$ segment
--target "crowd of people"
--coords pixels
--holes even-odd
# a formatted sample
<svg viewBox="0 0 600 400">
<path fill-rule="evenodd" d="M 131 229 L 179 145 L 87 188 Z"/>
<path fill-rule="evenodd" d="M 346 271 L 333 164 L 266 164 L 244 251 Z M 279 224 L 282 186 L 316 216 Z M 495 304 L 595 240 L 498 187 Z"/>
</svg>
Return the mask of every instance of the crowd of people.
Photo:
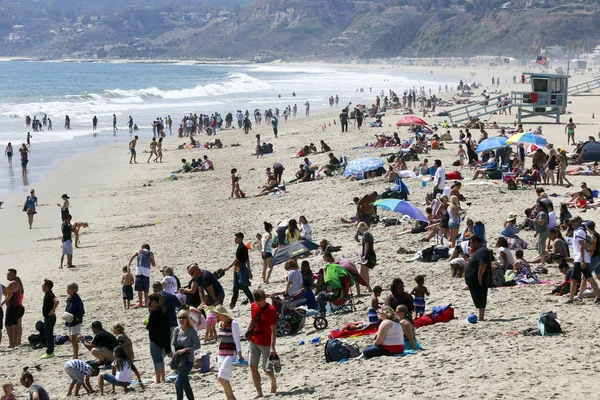
<svg viewBox="0 0 600 400">
<path fill-rule="evenodd" d="M 121 289 L 124 308 L 147 310 L 143 324 L 148 333 L 147 341 L 132 343 L 123 324 L 97 320 L 84 325 L 86 299 L 93 294 L 80 292 L 76 281 L 63 286 L 67 296 L 64 306 L 54 293 L 54 281 L 45 278 L 41 283 L 43 304 L 39 327 L 43 360 L 54 358 L 57 321 L 64 324 L 73 355 L 62 367 L 71 380 L 67 395 L 97 391 L 90 378 L 96 378 L 98 392 L 102 395 L 107 384 L 126 393 L 134 386 L 144 390 L 144 372 L 135 367 L 136 354 L 150 353 L 156 384 L 174 380 L 176 399 L 196 398 L 188 376 L 202 365 L 201 345 L 218 341 L 217 380 L 227 400 L 236 399 L 231 381 L 237 365 L 245 365 L 243 345 L 249 348 L 248 364 L 258 398 L 263 396 L 261 371 L 268 375 L 270 393 L 277 393 L 277 375 L 282 369 L 277 349 L 278 322 L 285 314 L 284 301 L 326 316 L 332 304 L 341 308 L 350 297 L 351 286 L 355 284 L 358 296 L 363 287 L 371 294 L 370 307 L 376 314 L 377 335 L 371 345 L 362 350 L 360 358 L 396 355 L 421 348 L 415 336 L 414 319 L 426 315 L 429 292 L 423 274 L 414 278 L 416 286 L 408 293 L 401 278 L 392 278 L 388 294 L 382 302 L 383 287 L 371 285 L 371 272 L 379 264 L 372 226 L 380 221 L 375 201 L 382 197 L 375 190 L 353 200 L 356 212 L 343 222 L 356 226 L 353 236 L 360 247 L 356 262 L 333 255 L 340 250 L 324 239 L 309 255 L 322 255 L 323 264 L 320 268 L 297 256 L 282 257 L 283 250 L 297 242 L 312 242 L 316 236 L 306 215 L 284 220 L 276 226 L 265 221 L 253 247 L 241 231 L 233 235 L 234 254 L 228 266 L 213 272 L 196 263 L 187 266 L 185 276 L 177 276 L 172 267 L 161 268 L 162 279 L 151 281 L 158 262 L 148 243 L 132 254 L 122 270 Z M 460 180 L 449 179 L 440 159 L 435 159 L 430 167 L 426 158 L 413 171 L 416 176 L 430 176 L 431 188 L 426 200 L 425 219 L 417 221 L 414 228 L 398 234 L 420 234 L 425 242 L 436 240 L 449 249 L 452 277 L 463 277 L 481 322 L 485 320 L 489 288 L 535 282 L 550 263 L 558 263 L 566 280 L 552 292 L 567 295 L 566 303 L 583 302 L 587 283 L 600 304 L 600 291 L 596 279 L 600 279 L 600 238 L 593 221 L 571 216 L 570 208 L 581 211 L 596 207 L 593 192 L 585 183 L 561 206 L 558 216 L 545 190 L 538 188 L 536 202 L 523 210 L 524 221 L 518 224 L 519 214 L 511 211 L 497 236 L 486 232 L 484 222 L 465 218 L 471 203 L 464 197 Z M 470 129 L 466 127 L 457 144 L 460 169 L 467 166 L 475 169 L 473 180 L 488 177 L 489 171 L 507 165 L 516 182 L 528 183 L 527 157 L 531 158 L 532 171 L 538 171 L 540 184 L 572 186 L 566 178 L 568 161 L 565 149 L 554 150 L 552 145 L 528 153 L 520 143 L 514 153 L 509 146 L 478 154 Z M 393 107 L 415 106 L 418 97 L 422 108 L 436 109 L 435 95 L 428 99 L 424 88 L 408 90 L 401 96 L 390 90 L 389 98 L 382 93 L 370 111 L 365 106 L 345 107 L 339 117 L 342 132 L 347 132 L 349 119 L 355 118 L 360 130 L 363 119 Z M 25 290 L 15 268 L 7 271 L 8 285 L 0 285 L 6 308 L 5 323 L 10 349 L 22 345 Z M 302 147 L 296 156 L 304 158 L 290 183 L 311 181 L 321 173 L 331 176 L 348 162 L 336 156 L 322 139 L 319 152 L 314 142 Z M 178 135 L 192 138 L 204 131 L 209 135 L 236 126 L 247 134 L 252 126 L 248 110 L 234 113 L 184 116 Z M 62 253 L 60 267 L 73 268 L 73 248 L 79 245 L 79 232 L 89 224 L 72 220 L 69 195 L 64 194 L 58 204 L 61 213 Z M 278 162 L 266 170 L 266 182 L 256 197 L 285 191 L 284 166 Z M 153 124 L 154 133 L 147 162 L 162 162 L 162 144 L 165 128 L 171 130 L 172 121 L 169 115 L 164 121 L 158 117 Z M 270 284 L 274 261 L 284 263 L 287 276 L 281 290 L 268 293 L 259 288 L 252 290 L 252 281 Z M 420 152 L 441 150 L 439 135 L 414 127 Z M 187 173 L 214 170 L 214 162 L 204 155 L 202 159 L 181 159 L 182 168 L 173 173 Z M 45 400 L 50 396 L 28 369 L 20 376 L 32 399 Z M 280 110 L 254 111 L 254 124 L 271 124 L 276 139 Z M 396 182 L 408 168 L 405 158 L 397 157 L 383 178 L 386 183 Z M 231 312 L 237 308 L 240 289 L 244 295 L 241 305 L 250 304 L 248 327 L 242 327 Z M 39 201 L 33 189 L 23 205 L 31 230 Z M 523 257 L 527 244 L 518 233 L 533 230 L 537 257 L 528 261 Z M 232 168 L 230 198 L 246 198 L 246 193 L 240 188 L 241 175 Z M 309 161 L 309 154 L 326 153 L 329 161 L 320 166 Z M 136 147 L 139 137 L 129 141 L 130 163 L 137 163 Z M 233 276 L 231 291 L 227 291 L 219 280 L 230 270 Z M 297 105 L 285 107 L 281 118 L 296 117 Z M 404 146 L 397 134 L 384 140 L 392 146 Z M 264 155 L 260 135 L 256 135 L 256 156 Z M 252 266 L 250 253 L 254 248 L 262 262 Z M 4 384 L 5 399 L 12 399 L 13 385 Z M 330 106 L 337 105 L 340 98 L 331 96 Z M 567 131 L 570 136 L 575 127 L 571 119 Z M 128 128 L 134 130 L 133 118 L 129 117 Z M 94 336 L 82 335 L 87 326 Z M 488 137 L 482 127 L 480 141 Z M 175 375 L 167 373 L 167 360 Z M 113 115 L 113 130 L 119 129 Z M 68 115 L 64 126 L 70 130 Z M 499 136 L 509 135 L 503 128 Z M 28 289 L 28 297 L 37 295 Z M 311 111 L 307 101 L 306 116 Z M 111 323 L 110 332 L 103 327 Z M 99 121 L 94 117 L 94 130 Z"/>
</svg>

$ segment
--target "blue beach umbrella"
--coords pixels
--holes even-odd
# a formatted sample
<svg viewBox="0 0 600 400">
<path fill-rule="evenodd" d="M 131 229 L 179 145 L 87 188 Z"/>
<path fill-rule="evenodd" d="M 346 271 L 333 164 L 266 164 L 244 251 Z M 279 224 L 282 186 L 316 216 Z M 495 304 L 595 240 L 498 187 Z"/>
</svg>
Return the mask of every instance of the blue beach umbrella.
<svg viewBox="0 0 600 400">
<path fill-rule="evenodd" d="M 534 144 L 539 147 L 543 147 L 547 146 L 548 142 L 541 136 L 535 134 L 531 132 L 525 132 L 521 133 L 518 133 L 508 138 L 507 144 L 520 143 L 525 143 Z"/>
<path fill-rule="evenodd" d="M 428 222 L 427 217 L 423 214 L 421 210 L 408 201 L 388 198 L 387 199 L 378 200 L 372 204 L 383 209 L 388 210 L 407 215 L 412 218 L 421 221 Z"/>
<path fill-rule="evenodd" d="M 360 158 L 351 161 L 348 163 L 344 171 L 344 177 L 346 178 L 353 175 L 357 175 L 363 177 L 364 172 L 369 172 L 374 171 L 384 166 L 384 162 L 379 159 L 375 158 Z"/>
<path fill-rule="evenodd" d="M 507 146 L 507 142 L 508 138 L 501 136 L 494 136 L 496 137 L 491 137 L 480 142 L 477 148 L 476 147 L 476 152 L 479 153 L 485 151 L 493 150 Z"/>
</svg>

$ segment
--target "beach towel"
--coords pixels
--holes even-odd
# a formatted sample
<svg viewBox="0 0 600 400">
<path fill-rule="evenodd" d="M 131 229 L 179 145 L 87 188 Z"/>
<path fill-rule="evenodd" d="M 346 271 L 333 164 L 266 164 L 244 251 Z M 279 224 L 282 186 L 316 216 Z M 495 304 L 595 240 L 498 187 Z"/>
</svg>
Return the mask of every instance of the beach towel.
<svg viewBox="0 0 600 400">
<path fill-rule="evenodd" d="M 377 333 L 380 321 L 372 324 L 361 322 L 353 322 L 346 324 L 343 329 L 333 329 L 330 333 L 329 337 L 332 339 L 346 338 L 363 336 L 375 334 Z M 363 326 L 358 329 L 349 329 L 356 326 Z"/>
</svg>

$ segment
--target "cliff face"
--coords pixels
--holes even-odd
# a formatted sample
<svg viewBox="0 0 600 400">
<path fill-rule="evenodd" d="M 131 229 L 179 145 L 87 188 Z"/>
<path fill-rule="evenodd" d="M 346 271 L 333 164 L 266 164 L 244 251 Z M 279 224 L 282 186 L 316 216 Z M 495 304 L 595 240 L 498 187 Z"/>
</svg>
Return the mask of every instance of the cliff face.
<svg viewBox="0 0 600 400">
<path fill-rule="evenodd" d="M 194 23 L 173 19 L 163 24 L 160 19 L 130 20 L 138 14 L 132 12 L 126 20 L 105 20 L 82 32 L 73 31 L 67 35 L 43 34 L 22 43 L 5 42 L 0 48 L 0 55 L 58 58 L 76 53 L 95 54 L 100 57 L 160 57 L 262 59 L 322 59 L 327 60 L 404 57 L 495 55 L 502 56 L 533 57 L 541 46 L 566 45 L 574 40 L 586 44 L 588 48 L 600 44 L 600 12 L 590 12 L 593 8 L 562 6 L 551 9 L 517 10 L 495 10 L 469 13 L 421 12 L 414 6 L 398 6 L 411 0 L 386 0 L 387 4 L 369 2 L 365 0 L 256 0 L 253 4 L 234 13 L 220 13 L 207 20 L 199 20 Z"/>
<path fill-rule="evenodd" d="M 196 34 L 193 40 L 181 44 L 171 51 L 176 54 L 193 49 L 208 56 L 227 57 L 250 57 L 258 55 L 270 55 L 276 58 L 323 58 L 327 59 L 354 58 L 442 56 L 468 56 L 480 54 L 533 57 L 540 47 L 550 45 L 565 45 L 572 41 L 583 41 L 592 46 L 600 43 L 600 15 L 596 13 L 582 13 L 556 12 L 545 10 L 498 10 L 480 14 L 462 13 L 453 15 L 440 13 L 419 13 L 410 8 L 376 6 L 371 3 L 332 1 L 302 1 L 260 0 L 234 20 L 227 20 L 215 26 L 207 27 Z"/>
</svg>

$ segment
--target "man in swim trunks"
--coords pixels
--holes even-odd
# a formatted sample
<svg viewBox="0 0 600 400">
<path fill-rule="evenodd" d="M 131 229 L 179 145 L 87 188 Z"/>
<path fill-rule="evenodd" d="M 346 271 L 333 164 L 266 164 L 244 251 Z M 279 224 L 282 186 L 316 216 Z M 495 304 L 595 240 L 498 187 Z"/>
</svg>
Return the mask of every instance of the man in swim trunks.
<svg viewBox="0 0 600 400">
<path fill-rule="evenodd" d="M 151 268 L 156 266 L 154 255 L 150 250 L 150 246 L 148 244 L 144 244 L 139 251 L 138 251 L 131 256 L 127 269 L 129 273 L 132 261 L 137 258 L 137 264 L 135 276 L 135 284 L 134 288 L 138 295 L 138 302 L 134 308 L 138 308 L 144 305 L 148 306 L 148 299 L 150 284 L 150 276 Z M 142 304 L 142 296 L 144 300 Z"/>
<path fill-rule="evenodd" d="M 370 227 L 375 217 L 377 217 L 377 212 L 376 207 L 373 206 L 373 203 L 377 200 L 378 194 L 377 192 L 373 192 L 362 197 L 357 204 L 357 222 L 365 222 L 369 228 Z M 358 242 L 358 234 L 354 236 Z"/>
<path fill-rule="evenodd" d="M 7 276 L 9 283 L 7 287 L 12 294 L 13 295 L 3 302 L 7 305 L 6 312 L 5 325 L 9 339 L 9 348 L 13 348 L 21 345 L 22 328 L 21 321 L 25 310 L 23 306 L 23 294 L 24 292 L 21 280 L 17 275 L 17 269 L 8 269 Z"/>
<path fill-rule="evenodd" d="M 136 152 L 135 147 L 139 138 L 138 137 L 137 135 L 136 135 L 133 140 L 129 142 L 129 148 L 131 155 L 130 160 L 130 164 L 132 164 L 132 160 L 135 163 L 137 163 L 136 156 Z"/>
</svg>

